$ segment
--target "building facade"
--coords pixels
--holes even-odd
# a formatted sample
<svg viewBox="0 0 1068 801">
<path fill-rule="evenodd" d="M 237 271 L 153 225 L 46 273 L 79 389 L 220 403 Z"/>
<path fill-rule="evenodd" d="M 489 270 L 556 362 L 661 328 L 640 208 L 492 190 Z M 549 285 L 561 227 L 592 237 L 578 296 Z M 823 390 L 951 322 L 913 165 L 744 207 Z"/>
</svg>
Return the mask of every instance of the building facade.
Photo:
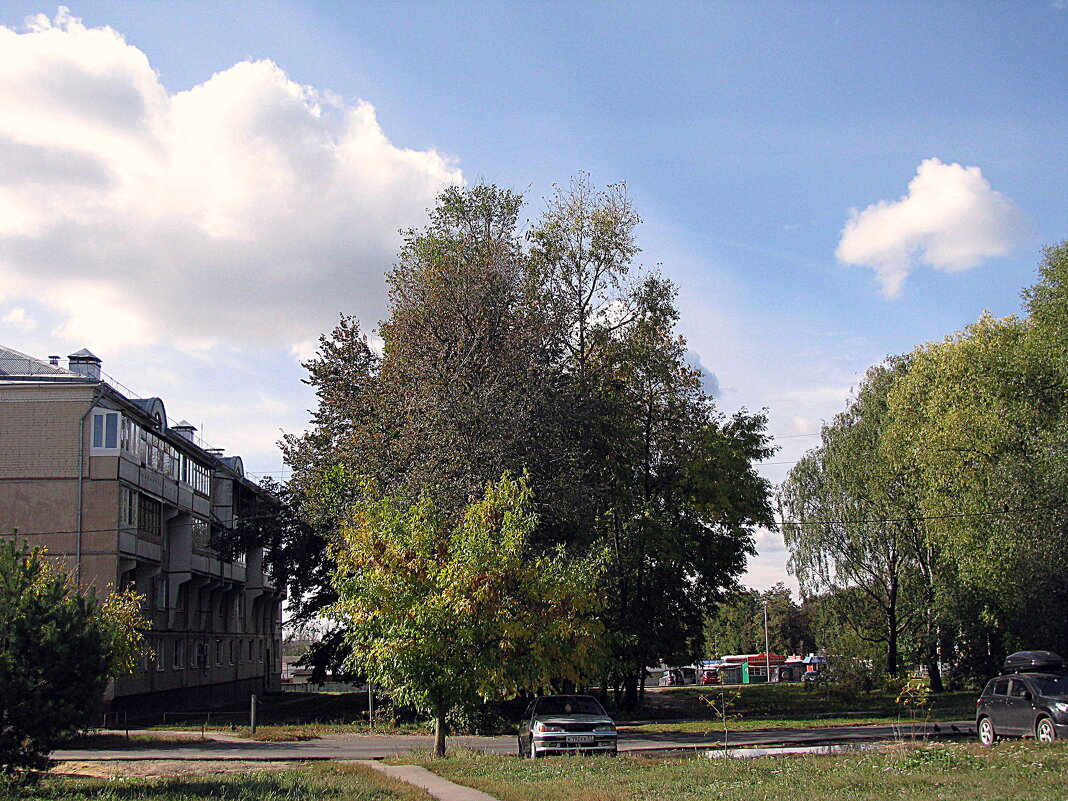
<svg viewBox="0 0 1068 801">
<path fill-rule="evenodd" d="M 66 566 L 83 591 L 93 587 L 99 597 L 116 588 L 132 587 L 143 596 L 142 613 L 152 626 L 146 632 L 143 656 L 136 672 L 111 683 L 107 700 L 111 709 L 145 712 L 182 708 L 199 709 L 232 703 L 250 695 L 281 688 L 281 594 L 265 572 L 262 548 L 224 557 L 214 546 L 227 541 L 242 518 L 275 514 L 277 500 L 245 476 L 241 459 L 197 445 L 194 428 L 184 421 L 170 426 L 161 398 L 131 399 L 102 379 L 99 359 L 86 350 L 70 355 L 67 368 L 60 367 L 58 356 L 41 361 L 0 345 L 0 536 L 16 536 L 48 549 L 49 555 Z"/>
</svg>

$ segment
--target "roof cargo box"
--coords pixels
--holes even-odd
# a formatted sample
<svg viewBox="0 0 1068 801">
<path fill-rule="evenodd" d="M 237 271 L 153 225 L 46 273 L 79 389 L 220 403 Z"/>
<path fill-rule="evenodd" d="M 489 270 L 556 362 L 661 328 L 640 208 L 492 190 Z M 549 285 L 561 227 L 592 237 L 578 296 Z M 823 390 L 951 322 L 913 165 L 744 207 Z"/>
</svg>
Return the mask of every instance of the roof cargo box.
<svg viewBox="0 0 1068 801">
<path fill-rule="evenodd" d="M 1057 654 L 1047 651 L 1019 651 L 1006 658 L 1003 669 L 1003 673 L 1035 672 L 1060 671 L 1064 670 L 1064 660 Z"/>
</svg>

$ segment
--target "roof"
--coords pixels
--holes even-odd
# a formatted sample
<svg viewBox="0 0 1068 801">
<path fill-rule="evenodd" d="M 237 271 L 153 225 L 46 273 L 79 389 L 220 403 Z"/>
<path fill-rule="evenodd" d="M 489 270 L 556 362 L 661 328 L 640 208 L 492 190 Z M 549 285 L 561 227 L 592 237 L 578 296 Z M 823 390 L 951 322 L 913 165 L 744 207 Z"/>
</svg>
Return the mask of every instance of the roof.
<svg viewBox="0 0 1068 801">
<path fill-rule="evenodd" d="M 0 345 L 0 378 L 15 379 L 38 379 L 89 382 L 96 382 L 82 375 L 32 357 L 10 348 Z"/>
</svg>

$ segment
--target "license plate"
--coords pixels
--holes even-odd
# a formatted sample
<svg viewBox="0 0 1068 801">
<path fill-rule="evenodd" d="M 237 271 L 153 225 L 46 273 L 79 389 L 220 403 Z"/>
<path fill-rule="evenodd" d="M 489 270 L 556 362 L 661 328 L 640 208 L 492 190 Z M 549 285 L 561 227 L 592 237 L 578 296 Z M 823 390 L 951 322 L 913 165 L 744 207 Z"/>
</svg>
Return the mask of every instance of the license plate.
<svg viewBox="0 0 1068 801">
<path fill-rule="evenodd" d="M 594 742 L 594 735 L 571 735 L 566 737 L 566 742 L 571 743 L 577 743 Z"/>
</svg>

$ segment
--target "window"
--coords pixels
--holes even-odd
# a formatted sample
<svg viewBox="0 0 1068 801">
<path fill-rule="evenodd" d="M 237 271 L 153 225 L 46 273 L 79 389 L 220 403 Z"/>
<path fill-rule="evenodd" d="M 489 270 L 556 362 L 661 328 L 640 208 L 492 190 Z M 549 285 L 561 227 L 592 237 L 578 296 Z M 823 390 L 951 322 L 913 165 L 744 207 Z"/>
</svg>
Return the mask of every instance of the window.
<svg viewBox="0 0 1068 801">
<path fill-rule="evenodd" d="M 165 641 L 161 638 L 156 638 L 154 646 L 154 656 L 155 666 L 157 671 L 163 671 L 165 664 Z"/>
<path fill-rule="evenodd" d="M 196 669 L 198 666 L 198 650 L 200 646 L 198 642 L 193 638 L 189 643 L 189 665 L 191 669 Z"/>
<path fill-rule="evenodd" d="M 162 512 L 162 504 L 158 501 L 143 495 L 138 495 L 138 533 L 155 536 L 161 536 Z"/>
<path fill-rule="evenodd" d="M 120 429 L 120 447 L 125 451 L 136 454 L 138 434 L 138 427 L 128 418 L 123 416 L 121 420 Z"/>
<path fill-rule="evenodd" d="M 180 461 L 180 466 L 177 471 L 179 479 L 189 485 L 197 492 L 205 496 L 210 495 L 211 477 L 211 470 L 197 462 L 187 455 L 175 453 L 175 458 Z"/>
<path fill-rule="evenodd" d="M 208 522 L 194 519 L 191 525 L 191 540 L 193 547 L 206 550 L 210 549 L 210 527 Z"/>
<path fill-rule="evenodd" d="M 233 665 L 235 661 L 235 647 L 236 643 L 234 640 L 230 640 L 230 647 L 229 664 Z"/>
<path fill-rule="evenodd" d="M 168 581 L 166 575 L 161 575 L 157 577 L 155 584 L 155 605 L 157 610 L 163 610 L 167 608 L 168 602 Z"/>
<path fill-rule="evenodd" d="M 173 642 L 173 656 L 172 669 L 177 670 L 182 669 L 182 664 L 185 648 L 184 640 L 178 639 Z"/>
<path fill-rule="evenodd" d="M 1018 697 L 1022 698 L 1027 691 L 1026 687 L 1022 681 L 1015 679 L 1011 681 L 1009 695 L 1012 697 Z"/>
<path fill-rule="evenodd" d="M 92 450 L 116 451 L 119 446 L 119 426 L 122 416 L 119 412 L 111 411 L 98 411 L 93 413 L 92 428 Z"/>
<path fill-rule="evenodd" d="M 264 640 L 260 638 L 259 645 L 259 662 L 263 663 L 264 659 Z"/>
<path fill-rule="evenodd" d="M 179 586 L 176 601 L 176 610 L 180 612 L 186 612 L 188 605 L 188 600 L 189 584 L 184 583 Z"/>
<path fill-rule="evenodd" d="M 1000 680 L 995 683 L 993 691 L 993 695 L 999 695 L 1003 696 L 1007 695 L 1008 684 L 1008 680 Z"/>
<path fill-rule="evenodd" d="M 120 521 L 123 525 L 136 526 L 138 522 L 138 493 L 129 487 L 123 486 L 120 493 Z"/>
<path fill-rule="evenodd" d="M 254 658 L 254 640 L 249 638 L 248 643 L 248 662 L 252 662 Z"/>
<path fill-rule="evenodd" d="M 222 652 L 223 654 L 222 640 L 217 638 L 216 643 L 216 657 L 215 661 L 216 665 L 222 665 Z"/>
</svg>

